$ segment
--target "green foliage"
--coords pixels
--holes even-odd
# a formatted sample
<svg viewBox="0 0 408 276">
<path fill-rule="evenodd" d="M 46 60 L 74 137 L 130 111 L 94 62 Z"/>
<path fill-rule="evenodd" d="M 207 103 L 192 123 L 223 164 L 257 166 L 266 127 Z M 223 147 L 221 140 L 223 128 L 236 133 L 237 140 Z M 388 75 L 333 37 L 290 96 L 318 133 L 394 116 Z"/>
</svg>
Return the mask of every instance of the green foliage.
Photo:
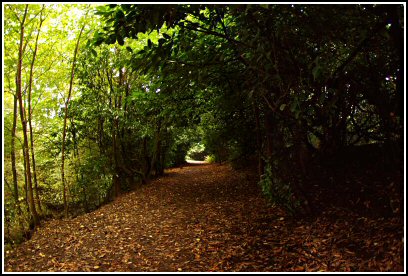
<svg viewBox="0 0 408 276">
<path fill-rule="evenodd" d="M 190 148 L 196 143 L 200 141 L 201 132 L 198 128 L 194 127 L 190 127 L 188 128 L 177 128 L 173 129 L 172 133 L 173 137 L 172 145 L 166 155 L 167 156 L 166 163 L 166 167 L 174 167 L 182 165 L 186 163 L 186 157 L 188 154 Z"/>
<path fill-rule="evenodd" d="M 186 154 L 187 159 L 194 160 L 203 161 L 208 154 L 206 150 L 204 145 L 199 142 L 200 143 L 193 144 L 193 145 L 187 152 L 187 156 Z"/>
<path fill-rule="evenodd" d="M 81 206 L 86 213 L 100 206 L 109 196 L 109 191 L 112 187 L 112 173 L 106 168 L 109 168 L 109 162 L 106 158 L 98 156 L 87 156 L 87 160 L 81 160 L 81 163 L 76 170 L 77 176 L 76 175 L 77 180 L 71 187 L 71 194 L 76 195 L 75 201 Z M 79 163 L 79 160 L 75 161 Z"/>
<path fill-rule="evenodd" d="M 280 178 L 279 167 L 278 161 L 274 160 L 276 161 L 270 162 L 266 162 L 265 169 L 265 173 L 261 177 L 259 184 L 263 193 L 268 200 L 272 203 L 284 207 L 291 215 L 295 214 L 296 210 L 299 206 L 299 201 L 295 199 L 290 183 L 287 182 Z"/>
<path fill-rule="evenodd" d="M 216 160 L 214 154 L 209 154 L 211 155 L 207 155 L 204 161 L 205 161 L 210 164 L 212 164 L 216 162 Z"/>
<path fill-rule="evenodd" d="M 20 208 L 14 203 L 16 202 L 6 201 L 4 203 L 4 215 L 3 219 L 4 231 L 4 236 L 5 246 L 9 245 L 13 246 L 14 244 L 18 244 L 24 241 L 27 231 L 30 227 L 29 222 L 30 218 L 30 214 L 27 208 L 22 208 L 23 204 L 20 201 Z"/>
<path fill-rule="evenodd" d="M 301 145 L 308 145 L 312 155 L 328 158 L 348 146 L 374 143 L 403 144 L 404 91 L 403 10 L 401 5 L 245 5 L 217 5 L 211 4 L 189 5 L 140 5 L 136 4 L 87 6 L 52 4 L 44 7 L 45 20 L 41 30 L 32 91 L 33 106 L 32 115 L 40 198 L 49 209 L 62 204 L 61 182 L 59 176 L 62 135 L 63 110 L 68 89 L 76 34 L 84 22 L 86 27 L 80 46 L 68 118 L 69 122 L 66 140 L 67 180 L 72 203 L 90 210 L 112 196 L 115 176 L 121 189 L 128 190 L 140 182 L 147 182 L 151 176 L 163 174 L 164 168 L 183 164 L 188 151 L 200 142 L 205 148 L 190 150 L 217 162 L 228 161 L 236 168 L 243 168 L 261 156 L 268 160 L 260 185 L 269 199 L 293 212 L 298 207 L 293 195 L 295 184 L 304 181 L 300 168 Z M 18 51 L 19 19 L 24 13 L 25 5 L 6 4 L 4 12 L 4 118 L 5 180 L 11 184 L 11 134 Z M 38 13 L 42 5 L 30 4 L 25 29 L 27 45 L 23 61 L 23 86 L 27 88 L 35 35 L 39 24 Z M 18 124 L 16 143 L 18 187 L 25 206 L 24 184 L 24 168 L 21 147 L 22 129 Z M 10 229 L 19 224 L 10 188 L 5 197 Z"/>
</svg>

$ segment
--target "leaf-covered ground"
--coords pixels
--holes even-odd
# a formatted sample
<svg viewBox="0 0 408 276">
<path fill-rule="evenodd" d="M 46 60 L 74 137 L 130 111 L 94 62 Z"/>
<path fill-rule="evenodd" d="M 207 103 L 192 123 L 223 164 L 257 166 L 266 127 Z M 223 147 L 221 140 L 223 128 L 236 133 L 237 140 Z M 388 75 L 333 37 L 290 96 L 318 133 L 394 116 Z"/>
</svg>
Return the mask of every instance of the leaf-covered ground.
<svg viewBox="0 0 408 276">
<path fill-rule="evenodd" d="M 252 174 L 242 171 L 235 171 L 226 165 L 193 165 L 169 170 L 165 177 L 154 180 L 149 184 L 125 195 L 93 212 L 70 219 L 47 221 L 36 231 L 31 239 L 5 254 L 5 271 L 184 271 L 398 271 L 404 271 L 404 239 L 403 219 L 398 216 L 365 216 L 358 212 L 336 206 L 324 209 L 321 214 L 312 219 L 293 219 L 277 208 L 269 206 L 261 195 Z"/>
</svg>

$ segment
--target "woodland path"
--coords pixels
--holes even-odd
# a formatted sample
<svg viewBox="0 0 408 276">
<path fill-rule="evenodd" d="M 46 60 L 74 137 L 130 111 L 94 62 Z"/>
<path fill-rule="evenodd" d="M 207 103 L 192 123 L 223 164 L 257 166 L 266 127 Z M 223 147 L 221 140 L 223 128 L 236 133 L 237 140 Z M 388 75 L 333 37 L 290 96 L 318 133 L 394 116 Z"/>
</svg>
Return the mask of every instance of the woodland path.
<svg viewBox="0 0 408 276">
<path fill-rule="evenodd" d="M 382 224 L 375 219 L 362 218 L 348 214 L 337 214 L 335 218 L 329 213 L 309 221 L 291 219 L 282 210 L 268 206 L 251 174 L 244 171 L 234 171 L 227 165 L 201 164 L 167 170 L 165 176 L 154 180 L 149 184 L 124 195 L 93 212 L 70 219 L 47 221 L 34 233 L 32 239 L 7 252 L 4 267 L 5 271 L 169 271 L 357 271 L 402 271 L 403 265 L 401 242 L 392 243 L 387 247 L 382 246 L 386 240 L 395 241 L 401 233 L 386 229 L 393 226 L 392 220 Z"/>
</svg>

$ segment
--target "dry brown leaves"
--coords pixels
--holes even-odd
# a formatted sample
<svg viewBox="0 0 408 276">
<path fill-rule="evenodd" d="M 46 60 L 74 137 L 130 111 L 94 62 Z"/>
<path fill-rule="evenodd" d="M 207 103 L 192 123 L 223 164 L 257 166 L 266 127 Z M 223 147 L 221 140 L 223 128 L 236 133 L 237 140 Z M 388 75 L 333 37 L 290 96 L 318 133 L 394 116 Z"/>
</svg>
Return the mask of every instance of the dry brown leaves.
<svg viewBox="0 0 408 276">
<path fill-rule="evenodd" d="M 224 165 L 201 165 L 169 170 L 167 176 L 155 180 L 148 185 L 123 196 L 93 212 L 72 219 L 47 221 L 35 233 L 32 238 L 14 250 L 6 252 L 5 271 L 181 271 L 376 271 L 403 271 L 404 264 L 403 257 L 403 221 L 397 218 L 379 219 L 367 218 L 339 209 L 330 209 L 316 219 L 310 220 L 296 220 L 287 216 L 282 210 L 268 206 L 261 194 L 253 178 L 242 172 L 237 172 Z"/>
</svg>

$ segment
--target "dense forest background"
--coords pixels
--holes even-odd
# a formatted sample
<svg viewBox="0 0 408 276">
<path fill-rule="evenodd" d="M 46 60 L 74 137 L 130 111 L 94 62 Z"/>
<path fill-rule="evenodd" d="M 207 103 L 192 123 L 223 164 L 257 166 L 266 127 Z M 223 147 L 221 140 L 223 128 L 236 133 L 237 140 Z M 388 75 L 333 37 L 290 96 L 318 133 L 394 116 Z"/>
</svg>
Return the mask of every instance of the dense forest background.
<svg viewBox="0 0 408 276">
<path fill-rule="evenodd" d="M 257 172 L 263 193 L 273 203 L 284 207 L 289 214 L 305 216 L 318 212 L 309 187 L 316 183 L 329 183 L 333 189 L 342 189 L 344 183 L 329 181 L 334 174 L 347 174 L 336 169 L 350 163 L 360 170 L 364 164 L 375 165 L 383 171 L 398 172 L 402 176 L 404 161 L 404 6 L 399 4 L 307 5 L 301 4 L 289 5 L 150 5 L 4 4 L 3 9 L 3 75 L 4 219 L 5 241 L 11 243 L 22 241 L 45 219 L 52 216 L 67 217 L 91 211 L 114 198 L 163 174 L 166 168 L 183 165 L 187 154 L 214 162 L 230 162 L 236 170 L 250 167 Z M 387 213 L 403 213 L 403 181 L 384 197 Z"/>
</svg>

